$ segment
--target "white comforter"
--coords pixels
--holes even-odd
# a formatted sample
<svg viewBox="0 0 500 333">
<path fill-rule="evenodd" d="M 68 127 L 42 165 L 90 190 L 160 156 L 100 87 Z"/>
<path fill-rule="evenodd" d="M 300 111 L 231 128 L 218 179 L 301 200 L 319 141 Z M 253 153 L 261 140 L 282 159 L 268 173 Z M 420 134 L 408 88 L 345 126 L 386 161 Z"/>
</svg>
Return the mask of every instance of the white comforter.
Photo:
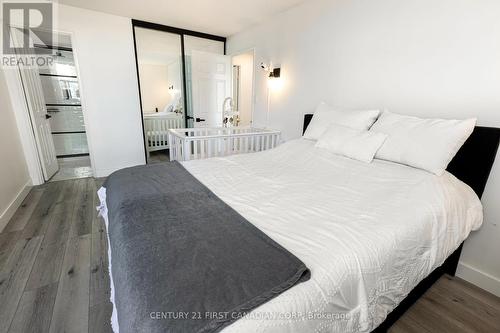
<svg viewBox="0 0 500 333">
<path fill-rule="evenodd" d="M 311 269 L 311 279 L 294 287 L 256 309 L 247 316 L 224 329 L 223 333 L 236 332 L 367 332 L 375 328 L 417 283 L 443 262 L 473 230 L 478 229 L 482 222 L 482 207 L 478 198 L 469 187 L 448 173 L 438 177 L 427 172 L 393 163 L 377 160 L 368 164 L 342 157 L 314 147 L 314 142 L 300 139 L 288 142 L 275 149 L 260 153 L 185 162 L 184 167 L 223 200 L 248 220 L 304 262 Z"/>
</svg>

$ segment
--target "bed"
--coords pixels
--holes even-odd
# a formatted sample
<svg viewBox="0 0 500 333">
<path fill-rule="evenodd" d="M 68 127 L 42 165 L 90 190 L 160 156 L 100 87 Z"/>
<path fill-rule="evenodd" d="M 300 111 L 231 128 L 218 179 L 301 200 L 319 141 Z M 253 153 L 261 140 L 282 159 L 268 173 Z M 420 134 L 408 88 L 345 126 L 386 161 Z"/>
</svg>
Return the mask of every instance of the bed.
<svg viewBox="0 0 500 333">
<path fill-rule="evenodd" d="M 312 142 L 304 139 L 292 140 L 272 150 L 257 153 L 183 162 L 185 169 L 243 217 L 306 264 L 311 272 L 310 280 L 297 285 L 256 308 L 248 314 L 224 328 L 223 332 L 355 332 L 385 331 L 443 272 L 454 274 L 460 253 L 461 245 L 471 231 L 479 228 L 482 222 L 482 208 L 479 199 L 482 193 L 498 147 L 499 130 L 478 127 L 447 169 L 451 172 L 438 177 L 424 171 L 389 162 L 376 160 L 370 165 L 318 150 Z M 102 205 L 101 211 L 108 227 L 105 188 L 99 191 Z M 120 328 L 118 322 L 119 313 L 114 307 L 113 326 L 116 333 Z M 113 267 L 110 267 L 113 303 L 115 297 L 113 283 Z M 110 249 L 110 264 L 113 265 L 113 257 Z M 307 115 L 305 121 L 305 128 L 311 116 Z"/>
<path fill-rule="evenodd" d="M 148 154 L 153 151 L 164 150 L 169 149 L 168 136 L 168 130 L 185 127 L 184 126 L 182 114 L 171 112 L 162 112 L 160 113 L 144 114 L 144 132 L 146 145 Z"/>
</svg>

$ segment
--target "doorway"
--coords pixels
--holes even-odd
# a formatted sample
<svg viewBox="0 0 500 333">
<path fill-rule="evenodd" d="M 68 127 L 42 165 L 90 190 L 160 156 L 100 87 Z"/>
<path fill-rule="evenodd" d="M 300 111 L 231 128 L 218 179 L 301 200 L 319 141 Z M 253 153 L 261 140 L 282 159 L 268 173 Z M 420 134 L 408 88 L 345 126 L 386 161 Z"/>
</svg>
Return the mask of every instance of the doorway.
<svg viewBox="0 0 500 333">
<path fill-rule="evenodd" d="M 237 115 L 237 119 L 235 120 L 239 126 L 251 126 L 253 122 L 254 94 L 254 72 L 255 68 L 254 57 L 254 50 L 250 50 L 245 52 L 239 53 L 232 56 L 233 84 L 232 96 L 233 100 L 233 107 Z"/>
<path fill-rule="evenodd" d="M 86 130 L 81 101 L 80 86 L 75 58 L 72 46 L 71 35 L 62 33 L 55 33 L 54 44 L 49 44 L 43 40 L 34 44 L 35 53 L 39 55 L 50 55 L 53 61 L 42 67 L 19 65 L 20 77 L 33 130 L 43 174 L 44 181 L 56 181 L 89 177 L 93 176 Z M 15 37 L 15 29 L 10 29 Z M 43 36 L 42 32 L 39 36 Z"/>
<path fill-rule="evenodd" d="M 220 127 L 223 123 L 223 110 L 224 100 L 231 97 L 231 58 L 225 55 L 225 44 L 226 38 L 198 32 L 170 27 L 132 19 L 142 121 L 147 164 L 168 161 L 169 152 L 168 137 L 168 130 L 178 128 L 207 127 Z"/>
</svg>

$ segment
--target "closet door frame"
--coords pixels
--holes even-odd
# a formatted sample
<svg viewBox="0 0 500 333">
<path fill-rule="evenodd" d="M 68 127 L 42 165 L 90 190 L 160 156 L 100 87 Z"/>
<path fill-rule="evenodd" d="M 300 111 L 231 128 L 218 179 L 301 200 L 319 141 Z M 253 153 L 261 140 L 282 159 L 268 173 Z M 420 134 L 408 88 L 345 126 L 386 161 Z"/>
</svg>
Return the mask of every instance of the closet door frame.
<svg viewBox="0 0 500 333">
<path fill-rule="evenodd" d="M 181 43 L 182 75 L 184 117 L 186 129 L 188 127 L 187 106 L 187 83 L 186 70 L 185 47 L 184 35 L 191 36 L 222 42 L 224 43 L 224 55 L 226 55 L 226 37 L 219 36 L 206 33 L 178 28 L 150 22 L 132 19 L 132 27 L 136 68 L 137 80 L 139 92 L 139 98 L 142 126 L 143 138 L 145 137 L 144 120 L 144 111 L 142 105 L 142 100 L 140 82 L 140 77 L 136 37 L 135 28 L 142 28 L 166 32 L 179 35 Z M 144 141 L 145 161 L 148 162 L 147 151 L 147 146 L 145 140 Z"/>
</svg>

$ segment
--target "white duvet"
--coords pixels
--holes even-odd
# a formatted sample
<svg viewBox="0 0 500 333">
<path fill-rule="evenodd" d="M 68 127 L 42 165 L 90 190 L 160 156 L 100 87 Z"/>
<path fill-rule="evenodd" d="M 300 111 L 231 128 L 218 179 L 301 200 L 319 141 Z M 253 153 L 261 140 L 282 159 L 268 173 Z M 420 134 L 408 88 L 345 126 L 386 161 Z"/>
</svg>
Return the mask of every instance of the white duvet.
<svg viewBox="0 0 500 333">
<path fill-rule="evenodd" d="M 473 230 L 478 229 L 482 222 L 482 205 L 472 189 L 448 173 L 439 177 L 424 171 L 389 162 L 375 160 L 369 164 L 342 157 L 313 146 L 316 142 L 301 139 L 288 142 L 272 150 L 258 153 L 184 162 L 184 167 L 218 196 L 266 234 L 304 262 L 311 271 L 311 279 L 292 288 L 261 306 L 224 329 L 224 333 L 239 332 L 369 332 L 381 323 L 389 312 L 424 278 L 447 258 Z"/>
<path fill-rule="evenodd" d="M 260 153 L 185 162 L 184 167 L 218 196 L 261 230 L 304 262 L 311 271 L 311 279 L 294 287 L 256 309 L 248 316 L 227 327 L 224 332 L 369 332 L 381 323 L 389 312 L 425 277 L 448 257 L 472 231 L 482 224 L 482 205 L 472 189 L 447 172 L 440 177 L 421 170 L 389 162 L 375 160 L 369 164 L 345 158 L 314 147 L 314 141 L 300 139 L 288 142 L 274 149 Z"/>
</svg>

